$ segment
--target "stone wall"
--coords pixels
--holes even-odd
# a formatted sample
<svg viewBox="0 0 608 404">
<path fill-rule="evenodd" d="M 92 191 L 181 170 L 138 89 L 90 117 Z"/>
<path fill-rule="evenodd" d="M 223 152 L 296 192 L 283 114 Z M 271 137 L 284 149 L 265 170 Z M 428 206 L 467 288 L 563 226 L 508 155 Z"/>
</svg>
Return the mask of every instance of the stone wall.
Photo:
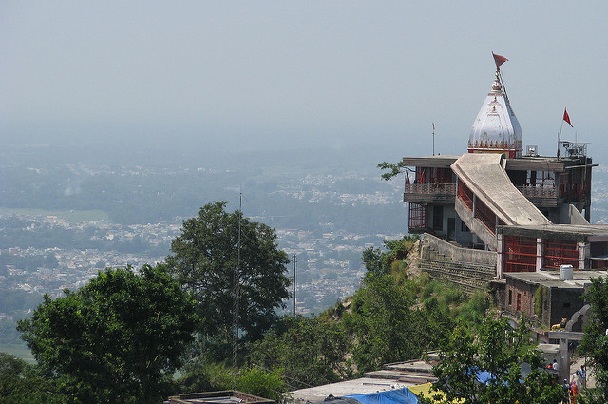
<svg viewBox="0 0 608 404">
<path fill-rule="evenodd" d="M 497 253 L 495 252 L 470 249 L 459 247 L 430 235 L 425 234 L 420 245 L 420 269 L 428 274 L 433 278 L 451 282 L 461 287 L 468 293 L 472 293 L 476 291 L 487 291 L 489 282 L 496 277 L 496 271 Z"/>
</svg>

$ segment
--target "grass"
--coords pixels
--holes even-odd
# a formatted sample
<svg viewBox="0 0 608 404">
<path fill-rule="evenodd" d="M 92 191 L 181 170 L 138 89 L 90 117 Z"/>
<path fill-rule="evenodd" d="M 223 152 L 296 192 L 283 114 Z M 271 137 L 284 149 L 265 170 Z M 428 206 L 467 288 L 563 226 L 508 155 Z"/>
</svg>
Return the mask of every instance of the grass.
<svg viewBox="0 0 608 404">
<path fill-rule="evenodd" d="M 72 222 L 97 221 L 108 221 L 109 219 L 107 213 L 101 210 L 53 210 L 33 209 L 11 208 L 0 207 L 0 215 L 18 215 L 36 217 L 40 217 L 55 216 L 59 219 L 66 220 Z"/>
</svg>

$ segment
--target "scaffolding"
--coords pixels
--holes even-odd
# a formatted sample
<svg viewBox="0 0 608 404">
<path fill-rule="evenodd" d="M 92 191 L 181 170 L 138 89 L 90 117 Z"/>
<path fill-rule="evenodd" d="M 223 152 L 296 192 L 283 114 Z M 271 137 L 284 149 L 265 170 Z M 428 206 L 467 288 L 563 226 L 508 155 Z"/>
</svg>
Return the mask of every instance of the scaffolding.
<svg viewBox="0 0 608 404">
<path fill-rule="evenodd" d="M 420 203 L 410 202 L 408 205 L 408 228 L 410 233 L 418 233 L 426 231 L 427 227 L 426 222 L 426 204 Z"/>
<path fill-rule="evenodd" d="M 504 272 L 536 272 L 537 248 L 537 243 L 536 239 L 514 236 L 505 236 L 505 258 Z"/>
</svg>

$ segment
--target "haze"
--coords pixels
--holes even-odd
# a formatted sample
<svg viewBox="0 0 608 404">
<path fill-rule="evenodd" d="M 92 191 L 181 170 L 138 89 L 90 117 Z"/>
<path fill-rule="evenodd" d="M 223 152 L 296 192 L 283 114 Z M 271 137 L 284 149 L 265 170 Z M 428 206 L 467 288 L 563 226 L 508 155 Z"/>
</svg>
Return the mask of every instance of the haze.
<svg viewBox="0 0 608 404">
<path fill-rule="evenodd" d="M 524 144 L 539 144 L 541 154 L 554 154 L 563 110 L 566 106 L 576 129 L 563 128 L 562 137 L 592 143 L 590 155 L 599 163 L 606 158 L 599 153 L 606 145 L 605 134 L 608 85 L 604 73 L 607 60 L 608 38 L 605 26 L 608 2 L 526 1 L 497 2 L 481 1 L 128 1 L 83 2 L 79 1 L 4 1 L 0 5 L 0 138 L 9 143 L 35 140 L 58 143 L 76 140 L 101 146 L 148 143 L 202 147 L 218 150 L 284 149 L 312 145 L 329 148 L 379 146 L 386 160 L 396 161 L 404 155 L 431 154 L 431 122 L 436 124 L 436 152 L 444 154 L 464 153 L 470 128 L 494 76 L 493 51 L 510 59 L 503 67 L 503 78 L 513 107 L 523 127 Z"/>
</svg>

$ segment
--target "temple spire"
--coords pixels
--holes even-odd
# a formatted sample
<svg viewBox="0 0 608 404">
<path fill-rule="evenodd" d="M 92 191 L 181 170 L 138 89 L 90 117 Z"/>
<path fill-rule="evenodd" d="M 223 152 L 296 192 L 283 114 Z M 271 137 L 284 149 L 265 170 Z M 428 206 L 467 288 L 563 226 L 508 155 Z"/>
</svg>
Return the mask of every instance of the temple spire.
<svg viewBox="0 0 608 404">
<path fill-rule="evenodd" d="M 522 156 L 522 135 L 521 127 L 510 105 L 502 80 L 500 68 L 508 59 L 492 52 L 496 67 L 495 78 L 483 104 L 472 126 L 468 144 L 468 153 L 501 153 L 510 158 L 517 158 Z"/>
</svg>

